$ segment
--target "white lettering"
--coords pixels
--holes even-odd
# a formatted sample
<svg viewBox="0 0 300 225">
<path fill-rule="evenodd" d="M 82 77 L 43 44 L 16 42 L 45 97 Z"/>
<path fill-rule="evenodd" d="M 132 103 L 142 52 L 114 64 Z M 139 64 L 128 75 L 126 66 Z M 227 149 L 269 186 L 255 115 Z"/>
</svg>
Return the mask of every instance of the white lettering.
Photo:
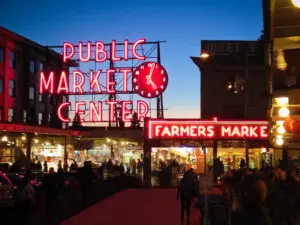
<svg viewBox="0 0 300 225">
<path fill-rule="evenodd" d="M 231 132 L 231 136 L 234 136 L 241 137 L 241 135 L 238 127 L 236 125 L 233 129 L 232 134 Z"/>
<path fill-rule="evenodd" d="M 241 129 L 241 137 L 249 137 L 249 127 L 245 126 L 242 126 Z"/>
<path fill-rule="evenodd" d="M 207 134 L 208 137 L 213 137 L 215 135 L 214 126 L 208 126 L 207 129 L 208 133 Z"/>
<path fill-rule="evenodd" d="M 258 137 L 258 135 L 256 129 L 257 131 L 257 127 L 250 127 L 250 137 Z"/>
<path fill-rule="evenodd" d="M 155 127 L 155 136 L 159 137 L 157 136 L 159 136 L 160 129 L 164 126 L 158 125 L 156 126 Z"/>
<path fill-rule="evenodd" d="M 196 129 L 197 131 L 197 126 L 190 126 L 190 135 L 194 137 L 197 137 L 198 133 L 197 135 Z"/>
<path fill-rule="evenodd" d="M 260 137 L 268 137 L 268 132 L 267 134 L 268 127 L 266 126 L 261 126 L 260 129 Z"/>
<path fill-rule="evenodd" d="M 172 136 L 175 136 L 176 133 L 176 136 L 180 136 L 179 133 L 179 127 L 177 126 L 173 126 L 171 127 L 172 131 Z"/>
<path fill-rule="evenodd" d="M 163 131 L 161 135 L 162 136 L 166 135 L 167 136 L 171 136 L 171 133 L 168 127 L 166 125 L 163 129 Z"/>
<path fill-rule="evenodd" d="M 222 126 L 221 129 L 221 135 L 222 137 L 226 137 L 231 136 L 231 127 Z"/>
</svg>

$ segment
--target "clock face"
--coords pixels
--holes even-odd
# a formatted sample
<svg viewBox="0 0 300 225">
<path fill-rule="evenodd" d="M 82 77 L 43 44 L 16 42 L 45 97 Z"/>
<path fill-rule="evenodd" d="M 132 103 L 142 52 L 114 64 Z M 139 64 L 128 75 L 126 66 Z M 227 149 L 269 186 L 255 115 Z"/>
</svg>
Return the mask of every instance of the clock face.
<svg viewBox="0 0 300 225">
<path fill-rule="evenodd" d="M 159 64 L 155 62 L 147 62 L 142 64 L 138 67 L 136 69 L 133 73 L 132 80 L 132 84 L 133 90 L 141 96 L 145 98 L 153 98 L 158 96 L 162 94 L 165 90 L 167 86 L 168 82 L 168 76 L 166 70 Z"/>
</svg>

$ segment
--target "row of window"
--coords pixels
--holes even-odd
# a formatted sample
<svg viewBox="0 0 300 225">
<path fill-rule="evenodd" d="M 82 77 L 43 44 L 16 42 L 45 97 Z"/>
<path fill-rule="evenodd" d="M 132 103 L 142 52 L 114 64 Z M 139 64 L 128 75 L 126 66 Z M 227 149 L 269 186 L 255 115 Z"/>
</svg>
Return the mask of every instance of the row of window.
<svg viewBox="0 0 300 225">
<path fill-rule="evenodd" d="M 9 96 L 14 97 L 16 96 L 16 89 L 15 80 L 9 80 Z M 34 100 L 35 98 L 35 88 L 33 87 L 29 87 L 29 98 L 30 100 Z M 4 87 L 5 87 L 4 83 L 4 79 L 2 78 L 0 78 L 0 93 L 4 93 Z M 43 102 L 43 95 L 39 95 L 38 100 L 40 101 L 38 102 Z"/>
<path fill-rule="evenodd" d="M 15 113 L 13 108 L 9 108 L 8 113 L 8 121 L 11 122 L 14 120 L 14 113 Z M 38 117 L 37 120 L 39 125 L 41 125 L 43 121 L 43 113 L 38 113 Z M 23 119 L 22 119 L 25 124 L 27 121 L 27 111 L 25 110 L 23 110 Z M 4 119 L 3 108 L 0 108 L 0 121 L 3 121 Z M 48 121 L 49 123 L 51 119 L 51 115 L 49 114 L 48 114 Z"/>
<path fill-rule="evenodd" d="M 29 69 L 31 73 L 35 73 L 36 71 L 36 66 L 35 68 L 36 61 L 32 60 L 30 60 L 29 65 L 30 63 Z M 44 64 L 40 62 L 39 67 L 39 71 L 43 71 L 44 67 Z"/>
<path fill-rule="evenodd" d="M 9 66 L 14 69 L 16 68 L 16 55 L 15 51 L 11 50 L 10 49 Z M 29 69 L 31 73 L 35 73 L 36 71 L 35 64 L 37 63 L 33 60 L 30 60 L 29 65 Z M 0 48 L 0 62 L 4 62 L 5 60 L 5 48 Z M 43 63 L 40 63 L 39 66 L 39 70 L 42 71 L 44 67 Z"/>
<path fill-rule="evenodd" d="M 16 55 L 14 50 L 10 50 L 9 57 L 9 64 L 10 68 L 11 68 L 15 69 L 16 67 Z M 5 60 L 5 50 L 4 48 L 0 48 L 0 62 L 4 62 Z"/>
</svg>

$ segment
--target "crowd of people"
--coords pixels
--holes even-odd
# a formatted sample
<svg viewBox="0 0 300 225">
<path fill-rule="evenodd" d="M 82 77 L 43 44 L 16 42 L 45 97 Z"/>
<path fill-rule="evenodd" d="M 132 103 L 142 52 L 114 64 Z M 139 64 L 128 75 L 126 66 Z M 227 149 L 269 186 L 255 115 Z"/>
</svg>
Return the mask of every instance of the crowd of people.
<svg viewBox="0 0 300 225">
<path fill-rule="evenodd" d="M 240 168 L 242 169 L 229 171 L 222 175 L 222 181 L 214 186 L 222 197 L 223 201 L 228 207 L 232 225 L 300 225 L 300 175 L 299 170 L 295 169 L 291 170 L 283 170 L 279 168 L 266 168 L 259 170 L 254 170 L 246 168 Z M 183 222 L 184 220 L 186 211 L 187 222 L 189 222 L 190 210 L 193 199 L 197 199 L 197 205 L 200 209 L 202 223 L 203 221 L 203 208 L 204 206 L 203 197 L 200 191 L 199 184 L 201 182 L 194 173 L 192 169 L 185 173 L 179 185 L 178 189 L 177 198 L 180 199 L 181 207 L 181 217 Z"/>
<path fill-rule="evenodd" d="M 21 219 L 15 224 L 30 224 L 30 221 L 27 220 L 33 208 L 40 206 L 45 206 L 49 224 L 56 224 L 58 216 L 56 215 L 58 207 L 67 192 L 68 187 L 77 188 L 81 194 L 83 204 L 88 204 L 89 200 L 89 195 L 96 181 L 104 179 L 106 173 L 111 173 L 121 175 L 127 173 L 121 165 L 117 165 L 109 161 L 103 164 L 98 168 L 93 168 L 91 162 L 85 161 L 83 167 L 72 166 L 73 173 L 67 172 L 64 167 L 59 165 L 56 172 L 53 167 L 48 168 L 47 166 L 41 167 L 39 164 L 31 166 L 30 169 L 22 170 L 22 168 L 17 162 L 8 170 L 13 171 L 20 171 L 18 178 L 18 182 L 14 184 L 18 189 L 18 194 L 17 194 L 15 207 L 20 215 L 17 219 Z M 42 173 L 36 173 L 37 170 Z"/>
</svg>

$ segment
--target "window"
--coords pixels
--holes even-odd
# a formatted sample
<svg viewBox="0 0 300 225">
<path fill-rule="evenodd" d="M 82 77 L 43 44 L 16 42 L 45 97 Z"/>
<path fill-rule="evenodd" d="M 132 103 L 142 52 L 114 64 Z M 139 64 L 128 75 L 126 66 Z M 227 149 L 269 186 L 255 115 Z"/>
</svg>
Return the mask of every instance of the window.
<svg viewBox="0 0 300 225">
<path fill-rule="evenodd" d="M 4 91 L 4 79 L 2 78 L 0 78 L 0 93 L 3 93 Z"/>
<path fill-rule="evenodd" d="M 43 94 L 39 94 L 38 96 L 38 100 L 41 104 L 43 101 Z"/>
<path fill-rule="evenodd" d="M 23 122 L 26 123 L 27 121 L 27 110 L 23 110 Z"/>
<path fill-rule="evenodd" d="M 14 80 L 10 80 L 9 83 L 9 96 L 15 96 L 15 89 L 16 91 L 15 86 L 15 81 Z"/>
<path fill-rule="evenodd" d="M 65 96 L 62 96 L 62 102 L 67 102 L 67 96 L 63 95 Z"/>
<path fill-rule="evenodd" d="M 44 65 L 41 61 L 39 67 L 40 71 L 43 71 L 44 67 Z"/>
<path fill-rule="evenodd" d="M 11 122 L 13 121 L 14 117 L 14 109 L 13 108 L 9 108 L 8 113 L 8 121 Z"/>
<path fill-rule="evenodd" d="M 10 56 L 9 63 L 10 67 L 14 69 L 16 68 L 16 59 L 15 52 L 11 50 L 10 52 Z"/>
<path fill-rule="evenodd" d="M 34 100 L 35 98 L 35 88 L 34 87 L 30 87 L 29 90 L 29 98 L 30 100 Z"/>
<path fill-rule="evenodd" d="M 38 124 L 41 125 L 43 120 L 43 114 L 42 113 L 38 113 Z"/>
<path fill-rule="evenodd" d="M 244 119 L 245 116 L 244 111 L 244 105 L 224 105 L 223 108 L 223 112 L 222 114 L 225 119 L 235 119 L 233 118 L 240 119 Z"/>
<path fill-rule="evenodd" d="M 5 53 L 5 49 L 4 48 L 0 48 L 0 62 L 4 62 L 5 56 L 4 51 Z"/>
<path fill-rule="evenodd" d="M 35 72 L 35 61 L 34 60 L 30 60 L 30 72 L 33 73 Z"/>
<path fill-rule="evenodd" d="M 2 107 L 0 107 L 0 121 L 3 121 L 4 117 L 3 111 L 4 113 L 4 108 Z"/>
</svg>

